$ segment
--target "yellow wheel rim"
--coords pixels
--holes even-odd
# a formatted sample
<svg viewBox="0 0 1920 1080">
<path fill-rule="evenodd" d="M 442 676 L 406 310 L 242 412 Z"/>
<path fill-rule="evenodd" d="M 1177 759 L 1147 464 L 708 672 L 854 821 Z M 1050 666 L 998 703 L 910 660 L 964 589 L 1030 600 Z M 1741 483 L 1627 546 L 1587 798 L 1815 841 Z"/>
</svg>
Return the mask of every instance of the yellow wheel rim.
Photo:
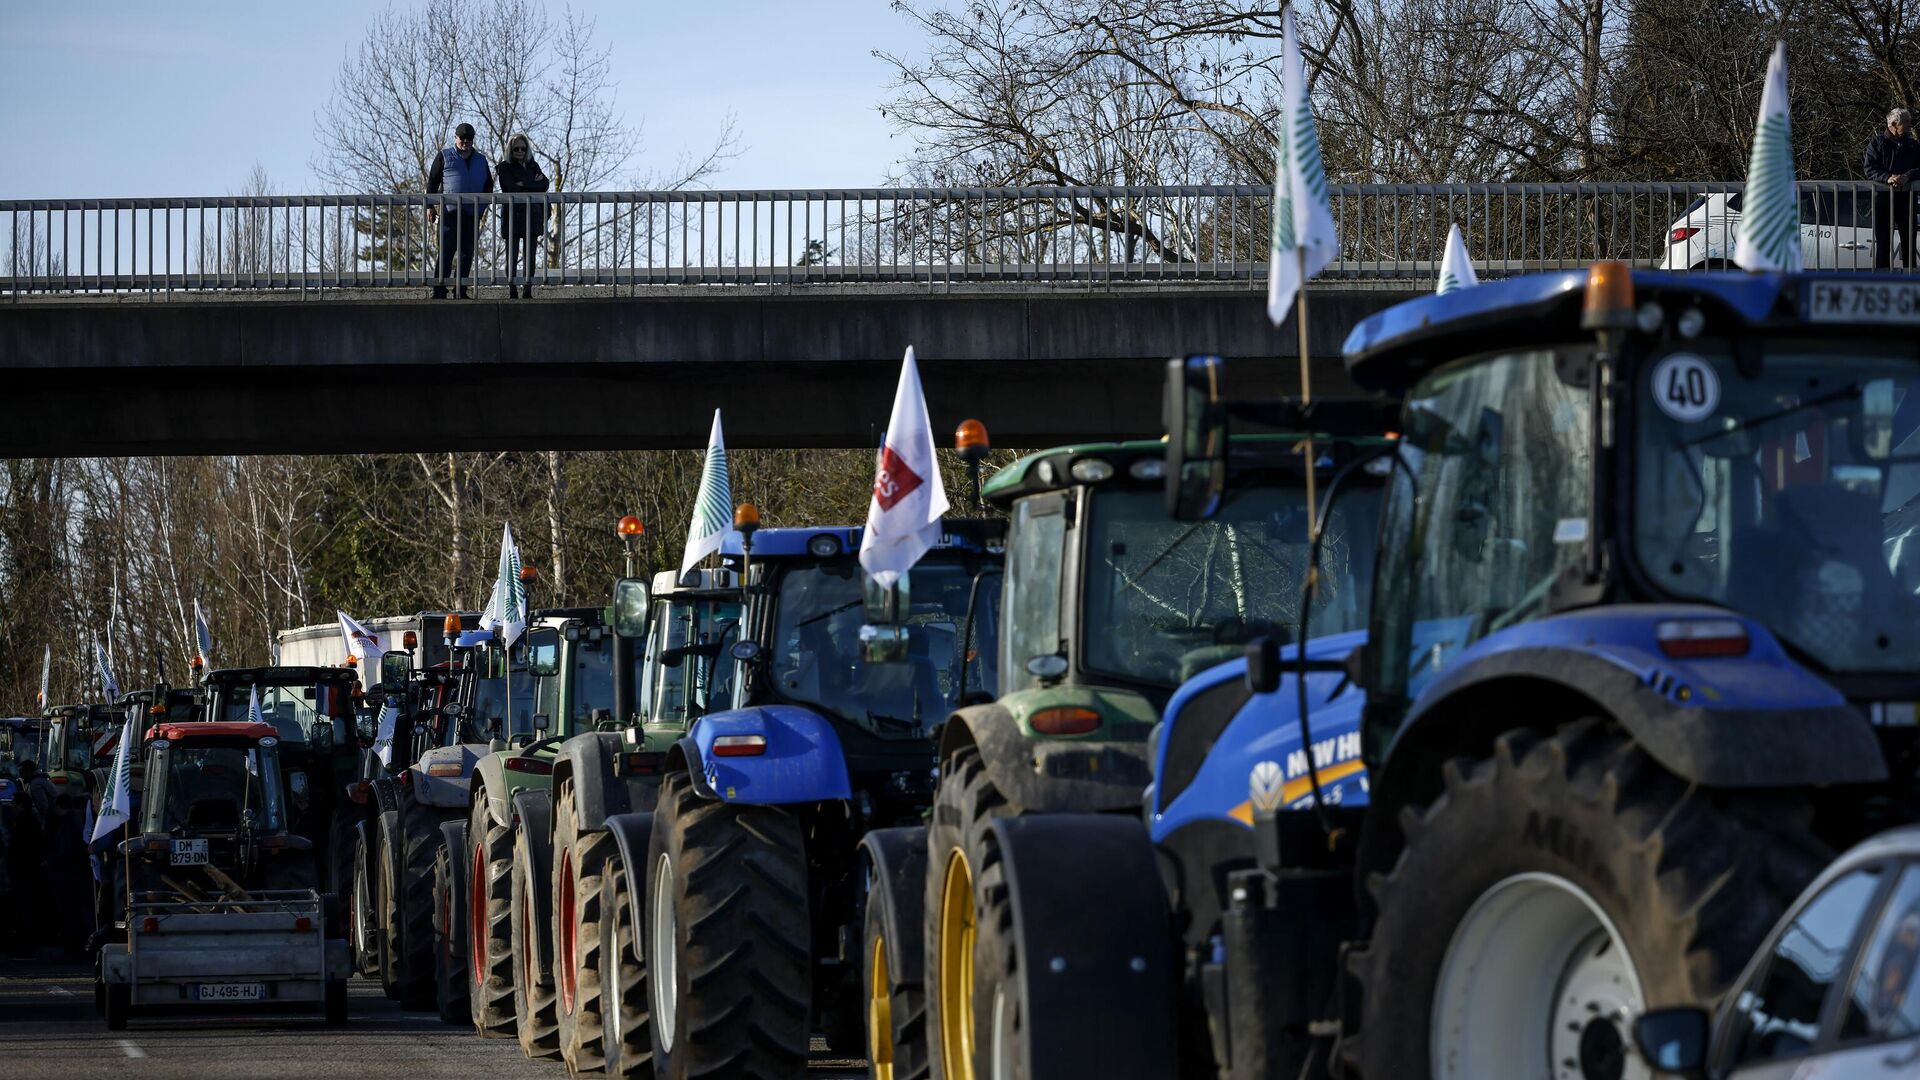
<svg viewBox="0 0 1920 1080">
<path fill-rule="evenodd" d="M 974 971 L 973 961 L 976 932 L 970 867 L 963 851 L 955 847 L 949 854 L 939 917 L 939 954 L 941 969 L 939 977 L 941 1046 L 947 1080 L 973 1080 L 974 1021 L 973 1010 Z"/>
<path fill-rule="evenodd" d="M 870 988 L 867 1015 L 869 1051 L 873 1080 L 893 1080 L 893 1047 L 891 1035 L 891 1016 L 886 945 L 883 935 L 874 941 L 870 962 L 869 983 Z"/>
</svg>

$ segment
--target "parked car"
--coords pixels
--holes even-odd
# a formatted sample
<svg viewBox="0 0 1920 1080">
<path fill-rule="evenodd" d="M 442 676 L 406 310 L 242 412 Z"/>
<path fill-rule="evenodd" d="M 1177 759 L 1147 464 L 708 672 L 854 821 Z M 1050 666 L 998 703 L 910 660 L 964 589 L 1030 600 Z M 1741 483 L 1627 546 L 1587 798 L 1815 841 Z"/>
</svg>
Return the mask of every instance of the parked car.
<svg viewBox="0 0 1920 1080">
<path fill-rule="evenodd" d="M 1868 193 L 1848 188 L 1802 189 L 1799 198 L 1804 262 L 1807 269 L 1871 269 L 1873 265 L 1873 205 Z M 1732 266 L 1734 238 L 1741 211 L 1743 192 L 1705 194 L 1692 201 L 1669 229 L 1667 252 L 1661 263 L 1661 269 L 1712 269 Z"/>
<path fill-rule="evenodd" d="M 1636 1020 L 1634 1035 L 1642 1056 L 1658 1074 L 1721 1080 L 1777 1080 L 1813 1076 L 1867 1080 L 1920 1077 L 1920 825 L 1885 832 L 1854 847 L 1823 872 L 1786 913 L 1713 1016 L 1695 1006 L 1652 1010 Z"/>
</svg>

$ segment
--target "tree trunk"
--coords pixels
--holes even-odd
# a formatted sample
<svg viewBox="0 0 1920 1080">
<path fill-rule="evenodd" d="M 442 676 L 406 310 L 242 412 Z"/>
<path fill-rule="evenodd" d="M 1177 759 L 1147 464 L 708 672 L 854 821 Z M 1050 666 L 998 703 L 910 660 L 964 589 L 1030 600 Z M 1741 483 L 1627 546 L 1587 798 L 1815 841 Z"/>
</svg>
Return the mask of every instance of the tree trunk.
<svg viewBox="0 0 1920 1080">
<path fill-rule="evenodd" d="M 566 480 L 563 458 L 559 451 L 548 451 L 547 458 L 549 481 L 546 504 L 550 536 L 552 579 L 550 593 L 554 606 L 563 605 L 569 596 L 562 536 L 562 527 Z"/>
</svg>

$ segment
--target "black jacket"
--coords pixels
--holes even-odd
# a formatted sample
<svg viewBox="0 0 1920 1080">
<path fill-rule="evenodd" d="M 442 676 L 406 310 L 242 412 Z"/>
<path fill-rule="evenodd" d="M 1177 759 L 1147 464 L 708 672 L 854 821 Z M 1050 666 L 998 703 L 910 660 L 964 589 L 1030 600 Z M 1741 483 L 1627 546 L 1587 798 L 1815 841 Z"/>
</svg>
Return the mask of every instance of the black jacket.
<svg viewBox="0 0 1920 1080">
<path fill-rule="evenodd" d="M 1889 133 L 1883 131 L 1871 141 L 1864 156 L 1863 169 L 1868 178 L 1883 185 L 1894 175 L 1906 175 L 1908 184 L 1920 177 L 1920 140 L 1909 134 L 1897 139 Z"/>
<path fill-rule="evenodd" d="M 510 160 L 499 163 L 495 169 L 500 191 L 504 193 L 525 192 L 547 192 L 552 184 L 536 161 L 530 159 L 524 164 Z M 545 204 L 514 205 L 500 218 L 501 235 L 508 235 L 510 229 L 522 235 L 537 236 L 543 231 L 547 210 Z"/>
</svg>

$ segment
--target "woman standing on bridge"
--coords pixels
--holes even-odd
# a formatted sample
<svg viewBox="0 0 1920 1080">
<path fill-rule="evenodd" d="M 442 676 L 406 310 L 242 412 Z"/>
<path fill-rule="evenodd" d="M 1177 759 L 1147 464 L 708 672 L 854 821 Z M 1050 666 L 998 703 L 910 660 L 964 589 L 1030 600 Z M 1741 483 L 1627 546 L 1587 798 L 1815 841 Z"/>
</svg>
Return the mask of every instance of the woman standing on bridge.
<svg viewBox="0 0 1920 1080">
<path fill-rule="evenodd" d="M 547 207 L 544 201 L 511 202 L 500 219 L 501 235 L 506 242 L 509 297 L 532 296 L 532 279 L 538 251 L 543 241 Z M 497 169 L 499 190 L 504 193 L 549 191 L 550 181 L 533 156 L 530 141 L 525 134 L 515 134 L 510 138 L 505 159 Z M 516 274 L 524 268 L 526 282 L 523 294 L 515 284 Z M 523 268 L 520 250 L 523 241 L 526 249 Z"/>
</svg>

